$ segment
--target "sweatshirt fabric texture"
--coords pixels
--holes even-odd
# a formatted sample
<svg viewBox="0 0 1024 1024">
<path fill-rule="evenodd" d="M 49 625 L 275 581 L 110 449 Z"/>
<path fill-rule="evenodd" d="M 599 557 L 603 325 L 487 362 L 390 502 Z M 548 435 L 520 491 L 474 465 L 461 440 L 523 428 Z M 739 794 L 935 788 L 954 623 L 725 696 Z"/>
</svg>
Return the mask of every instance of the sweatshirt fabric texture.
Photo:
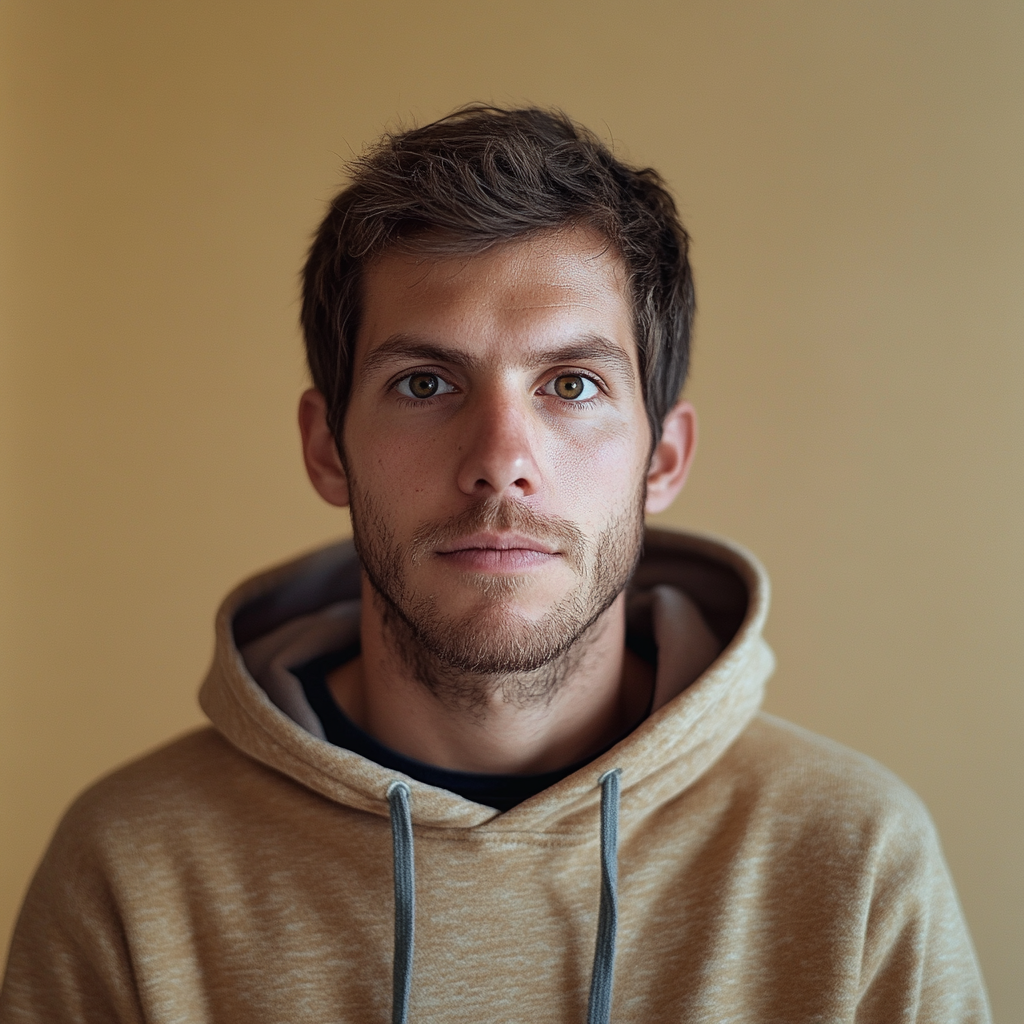
<svg viewBox="0 0 1024 1024">
<path fill-rule="evenodd" d="M 695 535 L 650 530 L 629 601 L 629 629 L 656 650 L 657 670 L 652 712 L 633 732 L 588 764 L 504 813 L 410 778 L 328 742 L 292 668 L 356 639 L 360 569 L 350 542 L 333 546 L 247 581 L 227 597 L 216 618 L 216 652 L 200 698 L 211 724 L 113 773 L 83 794 L 66 813 L 30 887 L 16 928 L 0 1001 L 2 1024 L 141 1022 L 149 1024 L 374 1024 L 392 1019 L 392 972 L 396 940 L 391 816 L 397 792 L 411 811 L 415 872 L 415 932 L 407 1020 L 451 1024 L 586 1021 L 602 888 L 602 800 L 618 784 L 617 935 L 611 980 L 611 1022 L 702 1024 L 981 1022 L 990 1020 L 978 968 L 931 821 L 916 796 L 879 764 L 758 710 L 774 658 L 761 635 L 769 602 L 767 577 L 753 557 L 731 545 Z"/>
</svg>

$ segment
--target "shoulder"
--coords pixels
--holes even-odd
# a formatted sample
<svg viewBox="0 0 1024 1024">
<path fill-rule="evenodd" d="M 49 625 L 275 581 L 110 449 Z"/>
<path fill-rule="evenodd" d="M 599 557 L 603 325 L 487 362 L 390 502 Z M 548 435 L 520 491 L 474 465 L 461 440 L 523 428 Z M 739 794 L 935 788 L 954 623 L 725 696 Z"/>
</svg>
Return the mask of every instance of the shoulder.
<svg viewBox="0 0 1024 1024">
<path fill-rule="evenodd" d="M 781 785 L 806 783 L 833 795 L 838 789 L 851 796 L 859 795 L 870 800 L 894 801 L 901 805 L 908 803 L 920 808 L 920 802 L 914 793 L 897 775 L 874 759 L 831 739 L 765 712 L 759 712 L 742 736 L 736 752 L 741 757 L 755 759 L 771 781 Z"/>
<path fill-rule="evenodd" d="M 741 862 L 761 864 L 761 883 L 779 906 L 798 905 L 833 922 L 844 920 L 863 937 L 865 963 L 904 939 L 919 950 L 946 945 L 956 946 L 956 957 L 968 963 L 970 946 L 934 825 L 921 799 L 891 771 L 869 757 L 775 717 L 760 713 L 719 763 L 718 806 L 723 809 L 722 821 L 737 837 Z"/>
<path fill-rule="evenodd" d="M 229 778 L 245 774 L 247 766 L 241 762 L 239 753 L 212 728 L 206 727 L 186 734 L 112 771 L 89 786 L 73 802 L 64 819 L 70 825 L 99 821 L 112 825 L 124 817 L 138 818 L 163 813 L 181 800 L 193 801 L 209 788 L 211 778 L 225 775 Z"/>
<path fill-rule="evenodd" d="M 217 828 L 245 827 L 244 819 L 261 807 L 272 813 L 275 802 L 293 799 L 298 785 L 241 753 L 209 726 L 186 735 L 119 768 L 90 786 L 73 802 L 57 828 L 47 856 L 47 861 L 74 862 L 79 872 L 92 868 L 106 874 L 119 863 L 146 861 L 157 849 L 184 848 Z"/>
<path fill-rule="evenodd" d="M 751 815 L 778 844 L 798 843 L 805 854 L 816 853 L 832 862 L 847 860 L 870 862 L 875 870 L 923 870 L 942 861 L 934 826 L 922 801 L 901 779 L 874 759 L 776 717 L 761 712 L 724 757 L 721 766 L 734 785 L 748 796 Z"/>
<path fill-rule="evenodd" d="M 753 793 L 759 832 L 777 859 L 787 903 L 800 905 L 807 914 L 822 913 L 828 922 L 846 921 L 847 931 L 860 943 L 856 959 L 860 987 L 858 1020 L 887 1020 L 910 1015 L 915 1004 L 922 1020 L 988 1020 L 983 987 L 968 933 L 932 820 L 920 798 L 893 773 L 869 757 L 775 717 L 761 713 L 730 752 L 737 778 L 744 778 Z"/>
<path fill-rule="evenodd" d="M 770 714 L 761 712 L 756 715 L 735 746 L 733 753 L 741 762 L 756 762 L 761 776 L 771 785 L 807 787 L 835 796 L 840 791 L 847 796 L 920 807 L 920 802 L 909 787 L 892 772 L 877 761 L 842 744 Z"/>
</svg>

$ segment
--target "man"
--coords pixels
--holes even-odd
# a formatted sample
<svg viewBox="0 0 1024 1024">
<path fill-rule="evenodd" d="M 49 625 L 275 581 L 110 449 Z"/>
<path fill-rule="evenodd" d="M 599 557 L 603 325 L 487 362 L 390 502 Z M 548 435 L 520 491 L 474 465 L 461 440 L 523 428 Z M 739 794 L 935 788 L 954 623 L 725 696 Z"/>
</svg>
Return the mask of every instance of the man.
<svg viewBox="0 0 1024 1024">
<path fill-rule="evenodd" d="M 351 511 L 354 539 L 252 579 L 228 597 L 217 618 L 217 652 L 200 699 L 213 723 L 101 781 L 68 812 L 32 885 L 16 931 L 0 1012 L 3 1021 L 245 1022 L 502 1021 L 986 1021 L 987 1011 L 975 960 L 931 824 L 915 797 L 875 763 L 757 711 L 773 658 L 762 637 L 768 581 L 751 555 L 715 540 L 643 529 L 643 513 L 664 510 L 683 486 L 695 445 L 695 411 L 680 396 L 694 306 L 685 232 L 659 176 L 622 165 L 591 135 L 557 113 L 475 107 L 382 142 L 361 159 L 321 225 L 306 264 L 302 320 L 315 387 L 301 397 L 300 424 L 307 470 L 321 497 Z"/>
</svg>

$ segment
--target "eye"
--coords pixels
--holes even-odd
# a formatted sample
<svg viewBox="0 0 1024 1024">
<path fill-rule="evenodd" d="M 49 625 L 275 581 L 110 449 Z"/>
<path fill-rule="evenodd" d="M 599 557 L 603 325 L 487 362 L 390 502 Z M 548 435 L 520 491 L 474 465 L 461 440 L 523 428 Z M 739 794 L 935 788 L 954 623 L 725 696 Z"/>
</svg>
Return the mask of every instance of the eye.
<svg viewBox="0 0 1024 1024">
<path fill-rule="evenodd" d="M 580 374 L 564 374 L 558 376 L 544 385 L 541 391 L 546 394 L 552 395 L 573 402 L 585 401 L 597 395 L 598 388 L 594 381 L 587 377 Z"/>
<path fill-rule="evenodd" d="M 453 393 L 456 389 L 436 374 L 428 373 L 414 373 L 398 381 L 395 385 L 398 392 L 405 397 L 416 399 L 427 399 L 440 394 Z"/>
</svg>

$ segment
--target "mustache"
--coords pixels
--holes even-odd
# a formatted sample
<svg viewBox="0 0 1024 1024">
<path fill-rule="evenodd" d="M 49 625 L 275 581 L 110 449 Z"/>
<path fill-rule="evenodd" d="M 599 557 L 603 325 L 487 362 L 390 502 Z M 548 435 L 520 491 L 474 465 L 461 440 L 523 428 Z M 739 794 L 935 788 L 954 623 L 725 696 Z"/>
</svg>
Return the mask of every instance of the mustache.
<svg viewBox="0 0 1024 1024">
<path fill-rule="evenodd" d="M 441 522 L 424 524 L 414 534 L 409 547 L 411 558 L 414 563 L 424 560 L 440 547 L 448 545 L 467 535 L 482 531 L 502 531 L 519 533 L 554 547 L 578 574 L 583 575 L 586 570 L 586 547 L 584 534 L 574 523 L 557 516 L 537 513 L 526 505 L 516 501 L 491 499 L 471 506 Z"/>
</svg>

